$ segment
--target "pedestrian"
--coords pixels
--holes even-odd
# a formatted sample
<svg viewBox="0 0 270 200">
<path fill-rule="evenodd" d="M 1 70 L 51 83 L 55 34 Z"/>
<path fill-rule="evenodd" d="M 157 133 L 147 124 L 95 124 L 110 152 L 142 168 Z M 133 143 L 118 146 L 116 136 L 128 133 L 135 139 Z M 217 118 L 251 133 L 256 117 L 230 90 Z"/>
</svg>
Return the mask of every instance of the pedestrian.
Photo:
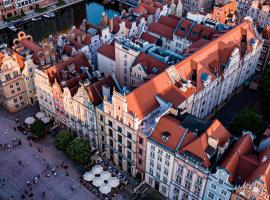
<svg viewBox="0 0 270 200">
<path fill-rule="evenodd" d="M 37 176 L 38 180 L 40 177 L 39 173 Z"/>
<path fill-rule="evenodd" d="M 69 174 L 70 173 L 66 172 L 66 176 L 69 176 Z"/>
<path fill-rule="evenodd" d="M 46 197 L 46 193 L 44 192 L 42 192 L 42 199 L 45 199 Z"/>
<path fill-rule="evenodd" d="M 21 196 L 21 199 L 25 199 L 25 195 L 23 193 Z"/>
<path fill-rule="evenodd" d="M 21 165 L 22 165 L 22 161 L 18 161 L 18 164 Z"/>
</svg>

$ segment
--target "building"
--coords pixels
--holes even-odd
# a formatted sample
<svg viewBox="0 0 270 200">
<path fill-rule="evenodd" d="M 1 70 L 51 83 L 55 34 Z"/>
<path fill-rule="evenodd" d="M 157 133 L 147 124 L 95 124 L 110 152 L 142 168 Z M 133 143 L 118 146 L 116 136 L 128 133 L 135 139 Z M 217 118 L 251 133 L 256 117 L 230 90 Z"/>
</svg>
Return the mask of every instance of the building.
<svg viewBox="0 0 270 200">
<path fill-rule="evenodd" d="M 186 129 L 187 134 L 185 136 L 185 140 L 181 140 L 181 147 L 176 153 L 173 170 L 172 180 L 170 188 L 170 199 L 204 199 L 204 193 L 208 179 L 209 169 L 213 166 L 219 161 L 223 154 L 226 150 L 231 140 L 231 135 L 219 121 L 215 120 L 209 124 L 206 124 L 202 121 L 191 116 L 190 118 L 187 118 L 183 125 Z"/>
<path fill-rule="evenodd" d="M 192 44 L 192 43 L 201 39 L 210 40 L 217 37 L 215 29 L 202 25 L 190 20 L 184 18 L 180 18 L 172 15 L 166 16 L 161 16 L 158 22 L 153 23 L 149 25 L 148 29 L 148 33 L 153 36 L 157 38 L 158 40 L 157 44 L 163 48 L 174 52 L 180 55 L 183 51 L 185 49 Z"/>
<path fill-rule="evenodd" d="M 28 101 L 28 97 L 24 79 L 22 72 L 24 68 L 24 59 L 19 55 L 15 52 L 7 49 L 2 49 L 4 50 L 0 52 L 0 80 L 1 78 L 0 87 L 0 100 L 1 104 L 4 108 L 10 112 L 17 112 L 28 106 L 29 102 Z"/>
<path fill-rule="evenodd" d="M 254 152 L 253 142 L 254 136 L 250 133 L 245 133 L 232 147 L 222 163 L 221 166 L 227 173 L 229 177 L 227 181 L 235 186 L 231 196 L 231 199 L 235 200 L 240 199 L 240 200 L 249 199 L 255 199 L 262 200 L 269 199 L 269 178 L 270 174 L 269 169 L 270 169 L 269 154 L 269 148 L 267 148 L 258 152 Z M 213 196 L 214 198 L 215 193 L 208 193 L 208 196 Z"/>
<path fill-rule="evenodd" d="M 115 74 L 115 48 L 113 45 L 107 44 L 105 44 L 99 48 L 97 52 L 97 59 L 98 69 L 100 72 L 105 74 L 105 76 L 108 76 L 113 74 L 114 72 Z"/>
<path fill-rule="evenodd" d="M 269 63 L 270 55 L 270 26 L 267 26 L 262 32 L 262 36 L 264 40 L 263 45 L 262 51 L 259 59 L 258 62 L 257 70 L 259 71 L 263 71 L 268 64 Z"/>
<path fill-rule="evenodd" d="M 199 0 L 201 1 L 188 0 L 184 0 L 183 3 L 183 15 L 186 16 L 186 14 L 190 11 L 195 11 L 210 12 L 212 8 L 214 2 L 213 1 Z"/>
<path fill-rule="evenodd" d="M 176 0 L 178 1 L 172 0 L 171 1 L 170 10 L 170 14 L 174 15 L 181 18 L 182 17 L 183 9 L 183 5 L 181 0 Z"/>
<path fill-rule="evenodd" d="M 270 9 L 269 5 L 265 4 L 263 4 L 259 1 L 255 0 L 257 1 L 252 1 L 251 5 L 248 10 L 247 15 L 248 16 L 250 16 L 253 20 L 255 24 L 262 28 L 264 28 L 269 25 L 270 20 L 269 17 L 269 13 Z"/>
<path fill-rule="evenodd" d="M 236 1 L 232 1 L 227 4 L 223 5 L 215 5 L 212 13 L 211 16 L 212 19 L 218 21 L 220 23 L 224 24 L 235 25 L 236 15 L 237 7 L 237 3 Z"/>
<path fill-rule="evenodd" d="M 103 77 L 97 72 L 92 72 L 92 68 L 83 53 L 79 53 L 79 54 L 67 60 L 50 67 L 43 70 L 39 69 L 35 69 L 35 82 L 38 99 L 41 111 L 45 112 L 47 116 L 48 116 L 61 126 L 68 128 L 79 136 L 88 139 L 93 149 L 98 149 L 98 138 L 96 128 L 96 117 L 95 106 L 100 104 L 102 102 L 103 96 L 110 96 L 110 92 L 114 86 L 114 80 L 110 77 Z"/>
<path fill-rule="evenodd" d="M 0 3 L 0 20 L 4 20 L 8 18 L 22 15 L 26 13 L 32 12 L 35 9 L 43 7 L 47 7 L 47 6 L 56 2 L 57 1 L 51 0 L 41 0 L 29 1 L 19 0 L 15 1 L 7 0 L 1 0 Z"/>
</svg>

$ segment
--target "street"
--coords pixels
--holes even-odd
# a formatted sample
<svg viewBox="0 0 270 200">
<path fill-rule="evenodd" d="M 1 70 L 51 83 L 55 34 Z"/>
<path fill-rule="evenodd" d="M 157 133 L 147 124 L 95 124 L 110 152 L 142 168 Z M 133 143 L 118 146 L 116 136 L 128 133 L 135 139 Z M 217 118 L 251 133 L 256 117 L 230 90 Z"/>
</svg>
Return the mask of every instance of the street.
<svg viewBox="0 0 270 200">
<path fill-rule="evenodd" d="M 20 112 L 19 114 L 9 114 L 0 106 L 0 122 L 1 126 L 0 131 L 1 142 L 0 157 L 0 199 L 6 200 L 11 199 L 22 199 L 23 194 L 26 198 L 24 199 L 50 199 L 57 200 L 70 199 L 68 200 L 77 199 L 99 199 L 82 186 L 81 186 L 78 180 L 72 176 L 66 176 L 63 169 L 57 167 L 53 173 L 52 168 L 59 164 L 64 161 L 58 158 L 58 160 L 50 159 L 50 155 L 45 152 L 39 153 L 37 149 L 40 144 L 33 143 L 32 147 L 30 147 L 25 135 L 12 128 L 18 125 L 15 120 L 18 115 L 23 121 L 25 116 L 33 116 L 37 109 L 37 107 L 32 107 Z M 15 138 L 21 139 L 23 145 L 13 146 Z M 72 191 L 73 185 L 77 188 L 73 191 Z M 6 144 L 7 148 L 1 148 Z M 46 177 L 48 173 L 51 177 Z M 36 184 L 32 181 L 36 179 Z M 55 171 L 57 175 L 53 175 Z M 12 147 L 8 148 L 9 144 Z M 30 197 L 26 196 L 30 194 Z"/>
</svg>

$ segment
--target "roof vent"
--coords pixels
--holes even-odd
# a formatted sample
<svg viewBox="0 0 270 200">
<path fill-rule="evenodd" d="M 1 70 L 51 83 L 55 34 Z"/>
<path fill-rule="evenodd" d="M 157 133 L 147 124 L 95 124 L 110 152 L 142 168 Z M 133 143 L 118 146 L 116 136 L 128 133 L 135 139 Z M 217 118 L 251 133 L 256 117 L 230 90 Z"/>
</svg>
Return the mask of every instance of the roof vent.
<svg viewBox="0 0 270 200">
<path fill-rule="evenodd" d="M 169 137 L 170 139 L 171 134 L 169 132 L 165 131 L 166 132 L 163 132 L 161 136 L 163 141 L 165 142 L 168 141 Z"/>
</svg>

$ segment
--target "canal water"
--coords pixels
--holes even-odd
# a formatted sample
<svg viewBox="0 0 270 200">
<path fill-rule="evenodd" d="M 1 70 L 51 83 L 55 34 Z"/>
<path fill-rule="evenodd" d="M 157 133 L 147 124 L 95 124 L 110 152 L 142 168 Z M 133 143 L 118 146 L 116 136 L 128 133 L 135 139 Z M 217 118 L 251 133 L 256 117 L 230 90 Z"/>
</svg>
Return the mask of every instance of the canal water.
<svg viewBox="0 0 270 200">
<path fill-rule="evenodd" d="M 46 38 L 50 35 L 58 34 L 62 32 L 64 33 L 71 29 L 72 26 L 76 26 L 78 27 L 81 23 L 84 18 L 88 21 L 95 24 L 99 24 L 101 20 L 102 13 L 104 12 L 111 18 L 115 16 L 115 15 L 119 15 L 119 11 L 110 8 L 104 7 L 102 4 L 95 2 L 82 3 L 84 2 L 68 7 L 62 9 L 55 12 L 56 16 L 52 19 L 48 19 L 42 18 L 43 19 L 35 22 L 30 21 L 20 25 L 16 26 L 18 29 L 18 31 L 23 31 L 33 36 L 34 41 L 41 41 Z M 0 31 L 0 43 L 6 43 L 12 46 L 12 41 L 17 37 L 17 33 L 13 32 L 7 28 Z"/>
</svg>

